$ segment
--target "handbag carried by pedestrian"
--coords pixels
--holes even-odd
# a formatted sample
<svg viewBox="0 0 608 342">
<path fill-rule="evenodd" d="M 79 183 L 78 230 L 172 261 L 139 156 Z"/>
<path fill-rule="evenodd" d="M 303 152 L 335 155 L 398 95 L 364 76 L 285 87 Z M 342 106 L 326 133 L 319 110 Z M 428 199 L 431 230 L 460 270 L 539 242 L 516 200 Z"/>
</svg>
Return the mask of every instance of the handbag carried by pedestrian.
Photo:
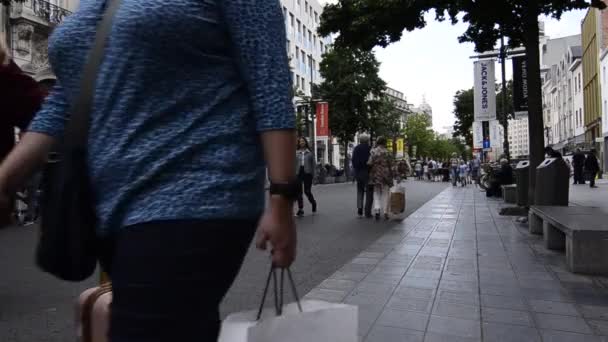
<svg viewBox="0 0 608 342">
<path fill-rule="evenodd" d="M 96 237 L 95 226 L 97 222 L 94 205 L 94 196 L 90 183 L 87 164 L 87 143 L 90 117 L 97 74 L 103 59 L 103 50 L 112 25 L 112 20 L 116 11 L 120 4 L 120 0 L 108 0 L 104 15 L 97 27 L 95 41 L 84 68 L 79 94 L 75 98 L 71 106 L 70 115 L 63 140 L 59 148 L 60 158 L 57 162 L 51 163 L 45 172 L 43 183 L 43 194 L 41 210 L 41 232 L 36 253 L 36 261 L 41 269 L 63 280 L 72 281 L 81 281 L 91 276 L 96 268 L 99 252 L 99 244 Z"/>
</svg>

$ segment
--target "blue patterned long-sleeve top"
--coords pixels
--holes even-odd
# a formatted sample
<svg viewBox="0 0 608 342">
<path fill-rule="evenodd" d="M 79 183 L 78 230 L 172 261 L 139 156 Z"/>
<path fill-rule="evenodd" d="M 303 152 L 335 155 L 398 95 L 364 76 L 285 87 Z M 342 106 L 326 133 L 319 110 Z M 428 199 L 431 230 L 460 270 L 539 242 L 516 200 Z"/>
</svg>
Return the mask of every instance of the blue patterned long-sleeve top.
<svg viewBox="0 0 608 342">
<path fill-rule="evenodd" d="M 278 0 L 123 0 L 115 17 L 96 85 L 90 124 L 88 148 L 89 169 L 95 193 L 100 236 L 131 225 L 158 220 L 193 219 L 252 219 L 259 216 L 264 206 L 263 191 L 265 171 L 260 133 L 269 130 L 293 129 L 295 120 L 290 94 L 291 83 L 287 57 L 284 21 Z M 66 124 L 68 105 L 77 94 L 80 77 L 87 54 L 93 42 L 96 25 L 103 12 L 105 0 L 82 0 L 80 8 L 55 30 L 49 41 L 49 57 L 59 82 L 28 130 L 60 137 Z"/>
</svg>

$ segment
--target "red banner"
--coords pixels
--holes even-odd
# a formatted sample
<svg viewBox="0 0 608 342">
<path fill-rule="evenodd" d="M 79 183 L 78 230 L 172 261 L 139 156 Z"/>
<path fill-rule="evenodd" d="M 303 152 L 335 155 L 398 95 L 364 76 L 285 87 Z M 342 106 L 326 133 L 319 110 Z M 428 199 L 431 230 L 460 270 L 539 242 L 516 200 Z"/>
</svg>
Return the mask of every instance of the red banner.
<svg viewBox="0 0 608 342">
<path fill-rule="evenodd" d="M 328 102 L 321 102 L 316 104 L 316 137 L 328 137 L 330 132 L 329 131 L 329 123 L 328 106 Z"/>
</svg>

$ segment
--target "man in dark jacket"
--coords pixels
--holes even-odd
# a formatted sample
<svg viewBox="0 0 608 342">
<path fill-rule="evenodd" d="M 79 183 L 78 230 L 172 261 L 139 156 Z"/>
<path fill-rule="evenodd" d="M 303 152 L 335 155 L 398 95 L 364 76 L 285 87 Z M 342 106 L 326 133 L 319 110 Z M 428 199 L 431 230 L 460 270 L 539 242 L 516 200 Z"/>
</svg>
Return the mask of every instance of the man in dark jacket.
<svg viewBox="0 0 608 342">
<path fill-rule="evenodd" d="M 583 177 L 583 172 L 585 161 L 585 155 L 582 153 L 580 148 L 577 148 L 572 158 L 572 162 L 574 171 L 574 185 L 581 184 L 585 184 L 584 175 Z"/>
<path fill-rule="evenodd" d="M 590 188 L 598 188 L 595 184 L 595 179 L 597 175 L 600 170 L 598 160 L 596 156 L 596 152 L 593 148 L 588 155 L 584 163 L 585 173 L 590 182 Z"/>
<path fill-rule="evenodd" d="M 372 217 L 371 208 L 372 210 L 373 194 L 373 186 L 369 186 L 369 167 L 368 162 L 370 155 L 371 147 L 369 143 L 370 139 L 368 135 L 361 135 L 359 138 L 360 144 L 354 148 L 352 159 L 352 163 L 354 170 L 357 183 L 357 204 L 359 217 L 363 217 L 364 206 L 364 196 L 365 198 L 365 217 Z"/>
</svg>

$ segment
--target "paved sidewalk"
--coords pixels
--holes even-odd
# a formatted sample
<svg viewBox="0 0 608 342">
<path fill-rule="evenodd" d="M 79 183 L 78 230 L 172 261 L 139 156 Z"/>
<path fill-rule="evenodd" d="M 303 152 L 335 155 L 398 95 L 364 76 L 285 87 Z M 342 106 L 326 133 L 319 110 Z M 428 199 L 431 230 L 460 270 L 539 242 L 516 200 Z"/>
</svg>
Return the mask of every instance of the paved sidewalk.
<svg viewBox="0 0 608 342">
<path fill-rule="evenodd" d="M 305 297 L 336 302 L 343 302 L 359 306 L 359 333 L 362 341 L 370 342 L 437 341 L 486 341 L 490 342 L 513 341 L 519 342 L 534 341 L 608 341 L 608 282 L 607 278 L 576 275 L 567 271 L 563 253 L 546 250 L 542 244 L 542 238 L 530 235 L 526 229 L 509 218 L 498 217 L 497 208 L 501 201 L 485 198 L 484 194 L 471 188 L 448 188 L 413 214 L 399 226 L 393 229 L 311 292 Z"/>
</svg>

